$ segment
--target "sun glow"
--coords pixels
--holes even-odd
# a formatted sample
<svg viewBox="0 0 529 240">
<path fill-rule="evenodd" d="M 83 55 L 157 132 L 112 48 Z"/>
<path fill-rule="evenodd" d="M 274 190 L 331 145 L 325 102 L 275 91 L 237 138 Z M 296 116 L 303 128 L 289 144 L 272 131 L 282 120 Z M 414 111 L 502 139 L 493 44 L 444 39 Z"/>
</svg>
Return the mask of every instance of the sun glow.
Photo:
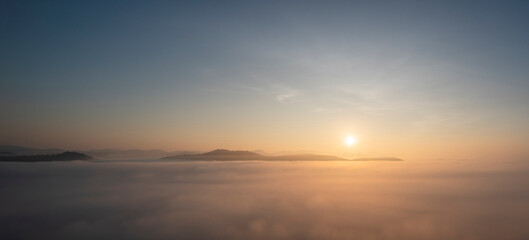
<svg viewBox="0 0 529 240">
<path fill-rule="evenodd" d="M 355 144 L 356 143 L 356 139 L 352 136 L 347 136 L 345 139 L 345 144 L 349 146 L 351 146 Z"/>
</svg>

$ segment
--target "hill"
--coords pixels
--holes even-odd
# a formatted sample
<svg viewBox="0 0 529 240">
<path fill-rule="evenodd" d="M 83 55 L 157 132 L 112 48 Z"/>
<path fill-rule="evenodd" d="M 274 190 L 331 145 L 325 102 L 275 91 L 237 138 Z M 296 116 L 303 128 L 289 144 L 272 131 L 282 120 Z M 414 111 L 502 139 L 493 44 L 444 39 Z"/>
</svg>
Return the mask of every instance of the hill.
<svg viewBox="0 0 529 240">
<path fill-rule="evenodd" d="M 129 149 L 125 150 L 115 149 L 97 149 L 95 150 L 88 150 L 83 152 L 98 159 L 107 160 L 117 160 L 126 159 L 130 160 L 141 159 L 158 159 L 168 155 L 176 155 L 193 154 L 197 154 L 200 152 L 186 151 L 169 152 L 159 149 L 144 150 L 138 149 Z"/>
<path fill-rule="evenodd" d="M 57 149 L 53 148 L 47 149 L 29 148 L 25 147 L 10 145 L 0 145 L 0 152 L 10 153 L 10 155 L 41 155 L 58 154 L 66 151 L 63 149 Z M 1 155 L 5 155 L 7 154 L 3 154 Z"/>
<path fill-rule="evenodd" d="M 161 159 L 168 160 L 199 161 L 231 161 L 250 160 L 273 161 L 402 161 L 401 159 L 395 158 L 369 158 L 347 159 L 330 155 L 308 154 L 296 154 L 276 156 L 266 156 L 250 151 L 232 151 L 224 149 L 217 149 L 203 154 L 187 155 L 182 155 L 168 156 Z"/>
<path fill-rule="evenodd" d="M 179 151 L 169 152 L 159 149 L 144 150 L 138 149 L 128 149 L 124 150 L 120 149 L 99 149 L 85 150 L 73 149 L 73 151 L 82 152 L 97 159 L 104 160 L 118 160 L 125 159 L 129 160 L 142 159 L 158 159 L 165 156 L 172 155 L 197 154 L 201 152 L 193 151 Z M 70 150 L 52 148 L 46 149 L 32 148 L 10 145 L 0 145 L 0 156 L 18 156 L 41 155 L 59 154 Z"/>
<path fill-rule="evenodd" d="M 93 159 L 92 157 L 81 153 L 75 152 L 64 152 L 59 154 L 37 155 L 10 156 L 0 156 L 0 162 L 40 162 L 61 161 L 85 160 Z"/>
<path fill-rule="evenodd" d="M 187 155 L 180 155 L 170 156 L 162 158 L 163 159 L 186 160 L 208 160 L 218 161 L 241 160 L 265 160 L 265 156 L 253 152 L 247 151 L 232 151 L 224 149 L 217 149 L 212 151 L 201 154 Z"/>
</svg>

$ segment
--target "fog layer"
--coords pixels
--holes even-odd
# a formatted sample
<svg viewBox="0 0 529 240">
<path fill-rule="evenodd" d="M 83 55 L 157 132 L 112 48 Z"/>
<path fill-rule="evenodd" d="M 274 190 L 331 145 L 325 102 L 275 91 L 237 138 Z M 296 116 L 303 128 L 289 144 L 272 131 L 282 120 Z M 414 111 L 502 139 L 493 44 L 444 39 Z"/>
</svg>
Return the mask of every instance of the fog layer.
<svg viewBox="0 0 529 240">
<path fill-rule="evenodd" d="M 494 162 L 438 161 L 373 162 L 125 162 L 105 163 L 83 162 L 51 163 L 0 163 L 0 239 L 270 239 L 529 239 L 529 169 L 525 163 L 500 161 Z"/>
</svg>

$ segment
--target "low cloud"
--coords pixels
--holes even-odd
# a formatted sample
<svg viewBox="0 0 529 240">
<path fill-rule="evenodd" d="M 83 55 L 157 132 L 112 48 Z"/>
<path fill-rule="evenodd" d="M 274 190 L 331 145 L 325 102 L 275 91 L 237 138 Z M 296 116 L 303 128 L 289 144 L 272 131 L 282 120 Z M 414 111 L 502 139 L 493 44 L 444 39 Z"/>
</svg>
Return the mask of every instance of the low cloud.
<svg viewBox="0 0 529 240">
<path fill-rule="evenodd" d="M 511 163 L 473 163 L 449 161 L 439 161 L 428 163 L 408 161 L 396 163 L 251 162 L 149 163 L 142 162 L 100 163 L 81 162 L 24 164 L 4 163 L 0 164 L 0 239 L 96 239 L 100 238 L 127 239 L 526 239 L 529 235 L 525 226 L 529 219 L 529 186 L 529 168 Z"/>
</svg>

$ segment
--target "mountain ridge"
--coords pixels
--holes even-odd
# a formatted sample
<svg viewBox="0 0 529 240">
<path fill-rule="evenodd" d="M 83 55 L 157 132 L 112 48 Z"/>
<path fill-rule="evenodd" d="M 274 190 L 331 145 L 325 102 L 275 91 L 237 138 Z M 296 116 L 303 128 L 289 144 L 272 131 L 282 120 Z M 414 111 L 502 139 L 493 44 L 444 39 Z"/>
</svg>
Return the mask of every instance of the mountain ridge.
<svg viewBox="0 0 529 240">
<path fill-rule="evenodd" d="M 117 149 L 105 149 L 81 151 L 74 151 L 87 156 L 91 159 L 98 159 L 99 161 L 116 160 L 145 160 L 152 159 L 190 161 L 238 161 L 249 160 L 272 161 L 402 161 L 402 159 L 391 157 L 365 158 L 359 158 L 351 159 L 329 155 L 302 153 L 278 155 L 269 155 L 265 152 L 261 150 L 248 151 L 244 150 L 229 150 L 220 148 L 208 152 L 202 153 L 194 151 L 177 151 L 169 152 L 159 149 L 144 150 L 136 149 L 121 150 Z M 41 149 L 24 147 L 11 145 L 0 145 L 0 160 L 10 158 L 16 161 L 22 161 L 20 157 L 24 157 L 28 159 L 49 159 L 43 161 L 54 161 L 52 157 L 43 157 L 50 155 L 59 155 L 68 151 L 56 148 Z"/>
<path fill-rule="evenodd" d="M 40 155 L 58 154 L 69 151 L 81 152 L 94 158 L 102 160 L 131 159 L 157 159 L 169 155 L 199 154 L 199 151 L 166 151 L 159 149 L 150 149 L 146 150 L 138 149 L 115 149 L 109 148 L 101 149 L 79 150 L 80 149 L 68 150 L 57 148 L 49 148 L 45 149 L 19 146 L 13 145 L 5 144 L 0 146 L 0 156 L 4 156 L 9 155 L 9 156 Z"/>
<path fill-rule="evenodd" d="M 266 156 L 250 151 L 235 150 L 235 151 L 223 149 L 217 149 L 212 151 L 200 154 L 188 155 L 181 155 L 167 156 L 160 159 L 165 160 L 171 160 L 194 161 L 222 161 L 245 160 L 277 161 L 402 161 L 402 159 L 390 157 L 372 158 L 366 158 L 348 159 L 330 155 L 312 154 L 295 154 L 276 156 Z"/>
<path fill-rule="evenodd" d="M 0 156 L 0 162 L 40 162 L 63 161 L 86 160 L 91 160 L 94 158 L 83 153 L 67 151 L 62 153 L 57 154 L 35 155 L 28 155 L 6 156 Z"/>
</svg>

